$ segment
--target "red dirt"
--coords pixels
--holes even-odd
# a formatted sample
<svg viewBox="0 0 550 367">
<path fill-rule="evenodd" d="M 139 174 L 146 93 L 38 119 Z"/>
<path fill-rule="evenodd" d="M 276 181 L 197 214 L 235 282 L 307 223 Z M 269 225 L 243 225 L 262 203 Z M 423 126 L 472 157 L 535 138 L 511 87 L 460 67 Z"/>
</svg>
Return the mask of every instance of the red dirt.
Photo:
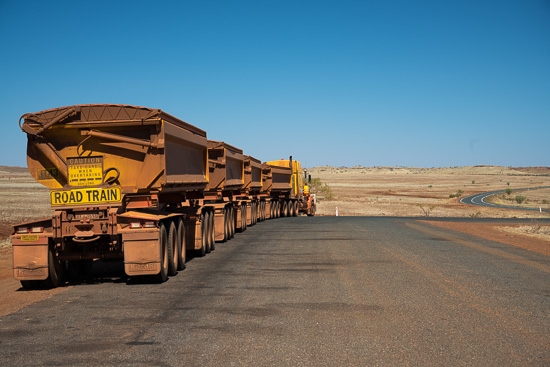
<svg viewBox="0 0 550 367">
<path fill-rule="evenodd" d="M 519 227 L 521 224 L 500 224 L 478 223 L 464 223 L 452 222 L 430 221 L 422 221 L 430 224 L 445 228 L 470 234 L 490 240 L 522 248 L 531 251 L 546 255 L 550 255 L 550 243 L 547 241 L 539 239 L 511 233 L 507 233 L 498 229 L 505 227 Z"/>
</svg>

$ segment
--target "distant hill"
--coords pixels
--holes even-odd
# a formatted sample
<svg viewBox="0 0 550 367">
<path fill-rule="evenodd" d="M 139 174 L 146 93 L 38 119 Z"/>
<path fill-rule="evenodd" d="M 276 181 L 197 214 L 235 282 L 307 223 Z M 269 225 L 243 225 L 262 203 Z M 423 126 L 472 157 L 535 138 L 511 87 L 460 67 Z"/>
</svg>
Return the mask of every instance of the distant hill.
<svg viewBox="0 0 550 367">
<path fill-rule="evenodd" d="M 0 164 L 0 174 L 28 174 L 29 172 L 27 167 L 9 166 L 1 166 Z"/>
</svg>

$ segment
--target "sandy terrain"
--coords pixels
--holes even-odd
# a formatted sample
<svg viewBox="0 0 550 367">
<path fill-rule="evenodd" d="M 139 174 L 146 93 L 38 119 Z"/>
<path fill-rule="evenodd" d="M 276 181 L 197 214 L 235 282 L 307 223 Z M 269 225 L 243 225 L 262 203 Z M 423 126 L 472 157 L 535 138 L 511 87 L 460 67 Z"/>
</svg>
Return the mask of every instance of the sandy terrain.
<svg viewBox="0 0 550 367">
<path fill-rule="evenodd" d="M 548 213 L 521 211 L 464 205 L 459 202 L 460 198 L 472 194 L 500 190 L 544 186 L 550 186 L 550 168 L 545 167 L 528 169 L 524 168 L 519 169 L 490 166 L 477 166 L 475 167 L 435 168 L 428 169 L 419 168 L 360 167 L 348 168 L 317 167 L 309 170 L 313 178 L 318 178 L 330 187 L 333 195 L 332 199 L 325 198 L 321 194 L 317 210 L 318 215 L 334 215 L 337 207 L 340 216 L 368 215 L 379 216 L 408 216 L 473 217 L 546 218 L 550 217 Z M 527 196 L 527 202 L 521 205 L 507 199 L 503 204 L 546 209 L 550 209 L 550 189 L 515 192 L 508 196 L 513 198 L 517 195 Z"/>
<path fill-rule="evenodd" d="M 550 186 L 550 167 L 518 168 L 481 166 L 474 167 L 434 168 L 429 169 L 419 168 L 361 167 L 347 168 L 319 167 L 309 170 L 313 178 L 319 179 L 330 188 L 333 197 L 329 198 L 318 190 L 317 215 L 335 215 L 336 206 L 340 215 L 394 216 L 447 217 L 534 218 L 530 225 L 514 225 L 506 226 L 493 224 L 434 222 L 430 223 L 550 255 L 550 228 L 537 223 L 535 218 L 550 218 L 549 212 L 532 212 L 462 205 L 458 199 L 467 195 L 490 191 L 541 186 Z M 18 281 L 13 280 L 10 235 L 14 224 L 50 216 L 49 194 L 47 189 L 36 183 L 25 168 L 0 166 L 0 206 L 2 214 L 0 218 L 0 294 L 0 316 L 13 312 L 31 303 L 63 291 L 68 288 L 34 291 L 23 291 Z M 550 189 L 513 193 L 493 198 L 494 202 L 550 210 Z M 526 196 L 526 202 L 518 205 L 513 198 L 518 195 Z"/>
</svg>

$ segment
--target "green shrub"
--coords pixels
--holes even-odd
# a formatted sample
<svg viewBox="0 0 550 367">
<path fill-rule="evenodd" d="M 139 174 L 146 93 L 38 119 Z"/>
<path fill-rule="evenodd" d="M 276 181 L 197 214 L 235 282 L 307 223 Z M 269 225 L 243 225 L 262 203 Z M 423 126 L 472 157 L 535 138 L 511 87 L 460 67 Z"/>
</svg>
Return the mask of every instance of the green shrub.
<svg viewBox="0 0 550 367">
<path fill-rule="evenodd" d="M 515 201 L 519 204 L 524 203 L 522 202 L 526 202 L 527 198 L 526 197 L 521 195 L 517 195 L 515 198 Z"/>
<path fill-rule="evenodd" d="M 513 192 L 512 191 L 510 188 L 507 188 L 505 191 L 506 194 L 509 195 Z"/>
<path fill-rule="evenodd" d="M 449 195 L 449 198 L 453 198 L 457 197 L 457 198 L 462 196 L 463 192 L 463 191 L 459 189 L 456 193 L 452 194 Z"/>
<path fill-rule="evenodd" d="M 311 192 L 324 197 L 324 198 L 329 200 L 333 198 L 333 194 L 331 188 L 326 183 L 322 183 L 320 179 L 321 178 L 312 178 L 309 184 Z"/>
</svg>

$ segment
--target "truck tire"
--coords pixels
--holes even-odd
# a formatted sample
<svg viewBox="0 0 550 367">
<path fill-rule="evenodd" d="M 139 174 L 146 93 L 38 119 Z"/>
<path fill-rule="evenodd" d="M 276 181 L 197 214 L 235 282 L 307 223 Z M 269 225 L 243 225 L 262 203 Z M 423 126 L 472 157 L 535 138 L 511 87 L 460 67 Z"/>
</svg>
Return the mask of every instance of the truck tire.
<svg viewBox="0 0 550 367">
<path fill-rule="evenodd" d="M 240 207 L 241 213 L 241 221 L 239 229 L 240 232 L 244 232 L 246 229 L 247 217 L 246 208 L 246 204 L 242 204 Z"/>
<path fill-rule="evenodd" d="M 252 206 L 251 215 L 252 215 L 251 220 L 251 226 L 255 225 L 257 221 L 257 204 L 256 202 L 252 202 Z"/>
<path fill-rule="evenodd" d="M 225 207 L 224 208 L 224 222 L 223 220 L 224 226 L 223 224 L 224 230 L 224 234 L 222 242 L 226 242 L 229 238 L 229 221 L 228 210 L 227 206 Z"/>
<path fill-rule="evenodd" d="M 209 227 L 210 228 L 209 233 L 210 246 L 210 250 L 213 251 L 215 250 L 215 213 L 213 208 L 210 212 L 210 216 Z"/>
<path fill-rule="evenodd" d="M 261 222 L 265 220 L 265 203 L 264 201 L 260 201 L 259 204 L 259 222 Z"/>
<path fill-rule="evenodd" d="M 201 248 L 195 251 L 197 257 L 204 257 L 206 253 L 206 246 L 207 242 L 206 237 L 206 213 L 203 211 L 201 214 L 200 219 L 200 223 L 201 243 Z"/>
<path fill-rule="evenodd" d="M 230 209 L 230 216 L 231 214 L 230 223 L 231 234 L 230 237 L 233 238 L 234 238 L 236 230 L 236 219 L 235 210 L 233 206 L 231 206 Z"/>
<path fill-rule="evenodd" d="M 24 288 L 26 290 L 32 290 L 39 289 L 41 285 L 41 281 L 33 280 L 22 280 L 20 281 L 22 288 Z"/>
<path fill-rule="evenodd" d="M 57 260 L 55 256 L 53 244 L 50 244 L 48 250 L 48 278 L 40 282 L 41 287 L 46 288 L 55 288 L 59 286 L 61 282 L 63 276 L 63 272 L 64 266 L 63 261 Z"/>
<path fill-rule="evenodd" d="M 169 228 L 168 233 L 168 242 L 167 246 L 168 254 L 168 276 L 174 276 L 177 274 L 179 257 L 178 248 L 178 239 L 176 226 L 174 221 L 169 221 L 167 224 Z"/>
<path fill-rule="evenodd" d="M 207 254 L 209 254 L 212 250 L 212 242 L 210 239 L 210 233 L 212 230 L 210 227 L 210 218 L 212 217 L 210 214 L 210 210 L 206 210 L 204 214 L 204 232 L 205 238 L 204 247 Z"/>
<path fill-rule="evenodd" d="M 153 276 L 153 280 L 159 283 L 165 282 L 168 277 L 168 236 L 166 228 L 164 223 L 161 223 L 159 230 L 159 240 L 160 262 L 160 271 L 158 275 Z"/>
<path fill-rule="evenodd" d="M 185 228 L 184 221 L 180 218 L 176 219 L 177 226 L 176 224 L 177 230 L 178 255 L 179 253 L 178 260 L 178 266 L 177 270 L 180 271 L 185 269 L 186 255 L 186 245 Z"/>
</svg>

